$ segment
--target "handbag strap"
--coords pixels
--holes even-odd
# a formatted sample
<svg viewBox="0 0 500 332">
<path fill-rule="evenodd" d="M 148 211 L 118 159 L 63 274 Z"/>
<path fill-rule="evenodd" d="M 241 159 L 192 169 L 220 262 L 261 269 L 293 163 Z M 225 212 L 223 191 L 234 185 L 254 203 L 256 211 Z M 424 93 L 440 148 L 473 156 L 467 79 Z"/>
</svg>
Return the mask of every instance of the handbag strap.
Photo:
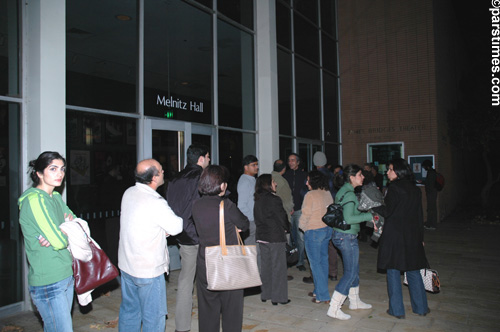
<svg viewBox="0 0 500 332">
<path fill-rule="evenodd" d="M 344 196 L 349 192 L 353 192 L 351 191 L 347 191 L 340 199 L 338 203 L 339 205 L 343 200 Z M 350 203 L 355 203 L 352 201 L 347 201 L 349 202 L 345 202 L 344 204 L 341 204 L 342 207 L 347 204 Z"/>
<path fill-rule="evenodd" d="M 225 233 L 224 214 L 224 202 L 222 199 L 219 206 L 219 238 L 220 242 L 221 252 L 223 256 L 227 256 L 227 250 Z M 238 240 L 238 244 L 240 247 L 243 255 L 246 255 L 246 250 L 238 230 L 236 226 L 235 225 L 235 230 Z"/>
<path fill-rule="evenodd" d="M 91 243 L 90 237 L 88 235 L 83 227 L 79 222 L 75 221 L 82 229 L 82 230 L 85 235 L 88 242 Z"/>
</svg>

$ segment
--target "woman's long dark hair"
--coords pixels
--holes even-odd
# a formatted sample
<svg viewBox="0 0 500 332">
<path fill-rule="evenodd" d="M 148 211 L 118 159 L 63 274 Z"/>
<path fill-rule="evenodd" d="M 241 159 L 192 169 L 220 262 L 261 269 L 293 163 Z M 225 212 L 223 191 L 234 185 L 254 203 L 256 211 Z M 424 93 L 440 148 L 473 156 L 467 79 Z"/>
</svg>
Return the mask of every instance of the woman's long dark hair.
<svg viewBox="0 0 500 332">
<path fill-rule="evenodd" d="M 409 165 L 404 159 L 400 158 L 397 158 L 390 161 L 389 164 L 393 166 L 394 171 L 397 176 L 398 180 L 408 180 L 413 182 L 415 181 L 415 177 Z"/>
<path fill-rule="evenodd" d="M 40 183 L 40 179 L 36 172 L 43 173 L 44 169 L 51 164 L 53 160 L 62 160 L 65 167 L 66 165 L 66 161 L 58 152 L 46 151 L 38 155 L 38 158 L 29 162 L 29 168 L 28 172 L 33 183 L 33 187 L 37 187 Z"/>
<path fill-rule="evenodd" d="M 262 195 L 269 192 L 273 192 L 272 187 L 272 175 L 270 174 L 261 174 L 256 180 L 254 198 L 256 202 L 260 197 Z"/>
<path fill-rule="evenodd" d="M 350 176 L 356 176 L 356 174 L 360 171 L 362 171 L 362 169 L 359 165 L 353 164 L 349 164 L 343 168 L 343 170 L 342 174 L 337 173 L 334 178 L 334 186 L 338 188 L 342 187 L 345 183 L 350 183 Z"/>
</svg>

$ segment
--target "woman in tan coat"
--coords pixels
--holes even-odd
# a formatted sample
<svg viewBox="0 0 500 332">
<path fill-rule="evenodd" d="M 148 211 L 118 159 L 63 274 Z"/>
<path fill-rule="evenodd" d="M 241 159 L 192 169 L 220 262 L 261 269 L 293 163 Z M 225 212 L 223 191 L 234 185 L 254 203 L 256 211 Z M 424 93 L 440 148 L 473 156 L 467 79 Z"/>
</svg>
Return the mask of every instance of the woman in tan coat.
<svg viewBox="0 0 500 332">
<path fill-rule="evenodd" d="M 304 242 L 314 281 L 314 290 L 311 295 L 313 296 L 312 303 L 329 303 L 330 297 L 328 289 L 328 274 L 329 270 L 328 257 L 328 246 L 331 239 L 333 230 L 324 223 L 322 219 L 327 210 L 327 206 L 333 203 L 333 200 L 329 190 L 328 180 L 325 175 L 316 170 L 309 172 L 306 185 L 310 191 L 305 195 L 302 207 L 302 215 L 300 219 L 299 226 L 304 232 Z"/>
</svg>

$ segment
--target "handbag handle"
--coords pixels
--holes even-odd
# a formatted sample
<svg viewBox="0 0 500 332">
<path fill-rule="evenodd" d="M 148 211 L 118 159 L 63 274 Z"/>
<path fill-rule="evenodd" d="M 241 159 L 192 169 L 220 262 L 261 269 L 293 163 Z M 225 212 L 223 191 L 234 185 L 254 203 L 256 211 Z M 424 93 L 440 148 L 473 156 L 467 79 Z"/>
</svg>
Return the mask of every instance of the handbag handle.
<svg viewBox="0 0 500 332">
<path fill-rule="evenodd" d="M 227 256 L 227 250 L 225 234 L 224 213 L 224 202 L 222 199 L 219 206 L 219 235 L 221 251 L 223 256 Z M 243 242 L 236 226 L 235 225 L 235 230 L 238 240 L 238 244 L 240 247 L 243 255 L 246 255 L 246 251 Z"/>
</svg>

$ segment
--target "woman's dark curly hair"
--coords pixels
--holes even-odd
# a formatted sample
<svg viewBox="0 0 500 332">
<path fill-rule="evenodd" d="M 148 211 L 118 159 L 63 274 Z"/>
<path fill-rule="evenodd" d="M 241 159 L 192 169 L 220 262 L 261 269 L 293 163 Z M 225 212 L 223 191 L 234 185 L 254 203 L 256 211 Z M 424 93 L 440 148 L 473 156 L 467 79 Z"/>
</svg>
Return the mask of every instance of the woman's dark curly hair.
<svg viewBox="0 0 500 332">
<path fill-rule="evenodd" d="M 310 187 L 311 185 L 312 190 L 320 189 L 325 190 L 329 190 L 329 186 L 328 179 L 324 174 L 317 170 L 313 170 L 308 173 L 308 180 Z"/>
</svg>

